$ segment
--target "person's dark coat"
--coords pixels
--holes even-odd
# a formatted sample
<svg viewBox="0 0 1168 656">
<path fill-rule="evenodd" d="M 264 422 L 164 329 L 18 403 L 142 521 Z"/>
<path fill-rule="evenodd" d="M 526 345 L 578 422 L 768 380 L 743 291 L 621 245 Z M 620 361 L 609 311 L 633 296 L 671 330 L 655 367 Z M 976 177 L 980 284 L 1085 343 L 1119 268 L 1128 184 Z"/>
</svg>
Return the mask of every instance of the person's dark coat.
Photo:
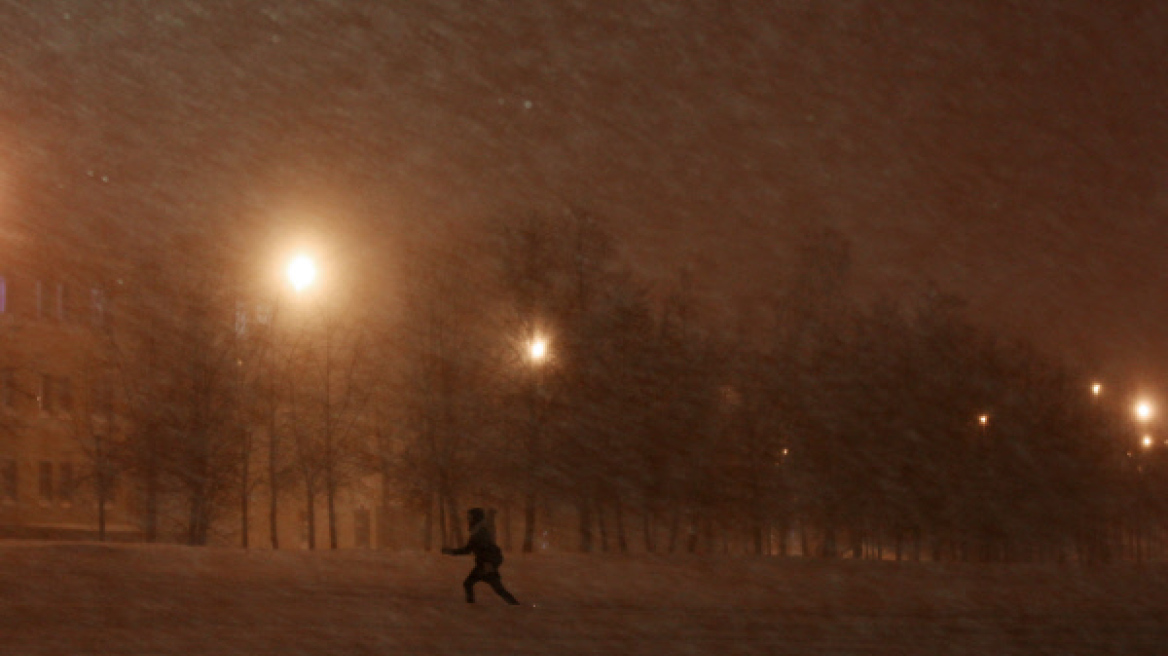
<svg viewBox="0 0 1168 656">
<path fill-rule="evenodd" d="M 480 511 L 479 516 L 471 518 L 470 535 L 465 547 L 450 550 L 450 555 L 459 555 L 474 554 L 476 566 L 490 565 L 496 568 L 503 564 L 503 555 L 501 550 L 495 542 L 491 529 L 486 518 Z"/>
</svg>

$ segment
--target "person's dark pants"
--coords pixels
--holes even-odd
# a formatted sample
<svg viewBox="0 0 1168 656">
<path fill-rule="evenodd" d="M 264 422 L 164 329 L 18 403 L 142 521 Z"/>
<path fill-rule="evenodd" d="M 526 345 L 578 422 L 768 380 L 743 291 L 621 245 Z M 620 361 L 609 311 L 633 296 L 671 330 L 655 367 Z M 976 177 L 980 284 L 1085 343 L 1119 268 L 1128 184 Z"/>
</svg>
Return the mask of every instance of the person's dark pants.
<svg viewBox="0 0 1168 656">
<path fill-rule="evenodd" d="M 484 563 L 475 567 L 465 580 L 463 585 L 468 603 L 474 603 L 474 597 L 473 586 L 480 581 L 486 583 L 503 599 L 509 604 L 515 605 L 520 604 L 503 586 L 497 567 L 490 564 Z"/>
</svg>

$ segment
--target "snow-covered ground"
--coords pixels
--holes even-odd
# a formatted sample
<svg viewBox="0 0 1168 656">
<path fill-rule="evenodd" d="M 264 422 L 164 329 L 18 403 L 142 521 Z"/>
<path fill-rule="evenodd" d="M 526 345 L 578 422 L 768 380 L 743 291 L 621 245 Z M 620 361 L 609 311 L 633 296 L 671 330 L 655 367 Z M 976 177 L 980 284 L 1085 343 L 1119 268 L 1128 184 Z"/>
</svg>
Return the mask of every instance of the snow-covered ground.
<svg viewBox="0 0 1168 656">
<path fill-rule="evenodd" d="M 1103 654 L 1168 654 L 1168 566 L 1115 566 L 1088 571 L 1074 566 L 976 566 L 727 557 L 576 555 L 508 556 L 503 579 L 525 606 L 507 607 L 482 585 L 476 606 L 464 604 L 459 584 L 471 565 L 468 558 L 358 551 L 312 553 L 72 544 L 2 543 L 0 553 L 0 654 L 553 654 Z"/>
</svg>

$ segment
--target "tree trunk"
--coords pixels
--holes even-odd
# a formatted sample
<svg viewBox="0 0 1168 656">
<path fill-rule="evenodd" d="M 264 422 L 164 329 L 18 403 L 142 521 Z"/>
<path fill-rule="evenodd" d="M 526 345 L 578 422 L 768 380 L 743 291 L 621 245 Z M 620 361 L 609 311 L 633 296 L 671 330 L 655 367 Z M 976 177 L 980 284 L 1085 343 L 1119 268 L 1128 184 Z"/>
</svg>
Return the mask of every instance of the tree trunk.
<svg viewBox="0 0 1168 656">
<path fill-rule="evenodd" d="M 434 504 L 433 496 L 431 494 L 425 509 L 423 529 L 423 545 L 426 552 L 432 551 L 433 547 Z"/>
<path fill-rule="evenodd" d="M 604 508 L 602 503 L 598 503 L 596 507 L 599 532 L 600 533 L 601 551 L 605 553 L 609 552 L 609 543 L 607 525 L 605 517 Z"/>
<path fill-rule="evenodd" d="M 670 528 L 669 542 L 668 549 L 668 553 L 675 553 L 680 536 L 680 521 L 681 523 L 680 511 L 675 511 L 672 517 Z"/>
<path fill-rule="evenodd" d="M 647 507 L 643 509 L 642 519 L 646 553 L 656 553 L 656 543 L 654 537 L 654 528 L 651 510 Z"/>
<path fill-rule="evenodd" d="M 315 501 L 315 490 L 313 484 L 307 484 L 306 489 L 307 513 L 306 512 L 307 525 L 307 541 L 309 550 L 315 550 L 316 546 Z"/>
<path fill-rule="evenodd" d="M 700 529 L 699 524 L 700 518 L 696 512 L 691 515 L 688 525 L 688 532 L 686 548 L 687 553 L 693 554 L 697 553 L 700 536 Z"/>
<path fill-rule="evenodd" d="M 463 546 L 465 542 L 463 538 L 462 527 L 463 527 L 462 516 L 458 509 L 457 501 L 453 494 L 449 494 L 447 497 L 451 527 L 452 536 L 454 541 L 454 546 L 459 547 Z"/>
<path fill-rule="evenodd" d="M 579 533 L 579 550 L 583 553 L 591 553 L 593 549 L 592 520 L 591 506 L 587 499 L 580 499 L 578 503 Z"/>
<path fill-rule="evenodd" d="M 240 514 L 241 547 L 245 549 L 249 548 L 249 521 L 250 471 L 250 444 L 251 440 L 250 436 L 245 439 L 245 444 L 241 461 L 242 466 L 241 475 Z"/>
<path fill-rule="evenodd" d="M 146 488 L 145 510 L 144 514 L 145 534 L 146 541 L 152 543 L 157 540 L 158 524 L 158 499 L 159 493 L 158 450 L 155 437 L 151 437 L 147 453 L 146 478 L 145 484 Z"/>
<path fill-rule="evenodd" d="M 106 538 L 106 503 L 104 489 L 99 489 L 98 510 L 98 526 L 99 542 L 105 542 Z"/>
<path fill-rule="evenodd" d="M 189 501 L 190 514 L 188 532 L 188 543 L 192 546 L 206 546 L 209 529 L 209 501 L 205 489 L 205 481 L 200 480 Z"/>
<path fill-rule="evenodd" d="M 511 513 L 511 503 L 509 497 L 504 500 L 502 511 L 503 535 L 503 546 L 506 551 L 511 551 L 513 543 L 512 540 Z"/>
<path fill-rule="evenodd" d="M 273 550 L 279 550 L 278 511 L 279 488 L 278 471 L 278 444 L 275 426 L 275 412 L 272 411 L 269 427 L 268 472 L 269 502 L 269 519 L 270 542 Z"/>
<path fill-rule="evenodd" d="M 445 503 L 445 495 L 439 492 L 437 499 L 438 516 L 437 518 L 439 529 L 440 544 L 442 548 L 446 548 L 452 546 L 449 540 L 447 515 Z"/>
<path fill-rule="evenodd" d="M 330 549 L 334 550 L 338 549 L 338 538 L 337 517 L 335 500 L 336 496 L 336 484 L 330 475 L 330 479 L 326 484 L 326 497 L 328 517 L 329 533 L 329 541 Z"/>
<path fill-rule="evenodd" d="M 615 503 L 615 517 L 619 552 L 623 554 L 628 552 L 628 542 L 624 524 L 623 507 L 619 499 Z"/>
<path fill-rule="evenodd" d="M 534 540 L 536 513 L 534 493 L 528 493 L 525 500 L 524 517 L 525 521 L 523 547 L 522 549 L 523 553 L 532 553 L 534 549 Z"/>
</svg>

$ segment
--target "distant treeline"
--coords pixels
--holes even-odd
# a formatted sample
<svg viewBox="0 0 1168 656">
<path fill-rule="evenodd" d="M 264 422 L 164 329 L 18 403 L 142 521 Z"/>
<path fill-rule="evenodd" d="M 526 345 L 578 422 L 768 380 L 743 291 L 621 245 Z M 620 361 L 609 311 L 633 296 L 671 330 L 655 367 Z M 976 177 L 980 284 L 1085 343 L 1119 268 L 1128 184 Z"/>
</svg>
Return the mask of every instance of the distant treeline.
<svg viewBox="0 0 1168 656">
<path fill-rule="evenodd" d="M 648 286 L 621 260 L 611 234 L 583 212 L 504 219 L 466 243 L 414 254 L 389 300 L 370 288 L 356 295 L 256 300 L 234 278 L 242 268 L 227 258 L 176 257 L 136 280 L 107 329 L 108 355 L 100 369 L 117 380 L 120 432 L 81 431 L 98 472 L 116 472 L 133 487 L 147 535 L 158 536 L 167 520 L 181 525 L 186 540 L 199 545 L 224 521 L 238 527 L 245 545 L 256 522 L 278 523 L 282 503 L 305 508 L 314 542 L 317 501 L 325 500 L 331 545 L 336 546 L 338 494 L 372 475 L 382 481 L 381 500 L 402 504 L 426 520 L 417 544 L 429 548 L 462 540 L 462 511 L 469 502 L 496 504 L 520 531 L 515 548 L 534 550 L 543 508 L 572 509 L 581 551 L 720 552 L 972 560 L 1071 559 L 1094 562 L 1158 555 L 1165 518 L 1164 448 L 1145 448 L 1125 405 L 1091 393 L 1090 379 L 1033 348 L 1006 340 L 966 317 L 957 298 L 926 291 L 913 298 L 860 304 L 848 294 L 849 244 L 830 229 L 806 234 L 786 278 L 776 282 L 772 297 L 735 316 L 709 302 L 684 271 L 665 289 Z M 270 499 L 266 517 L 249 517 L 249 498 Z"/>
</svg>

